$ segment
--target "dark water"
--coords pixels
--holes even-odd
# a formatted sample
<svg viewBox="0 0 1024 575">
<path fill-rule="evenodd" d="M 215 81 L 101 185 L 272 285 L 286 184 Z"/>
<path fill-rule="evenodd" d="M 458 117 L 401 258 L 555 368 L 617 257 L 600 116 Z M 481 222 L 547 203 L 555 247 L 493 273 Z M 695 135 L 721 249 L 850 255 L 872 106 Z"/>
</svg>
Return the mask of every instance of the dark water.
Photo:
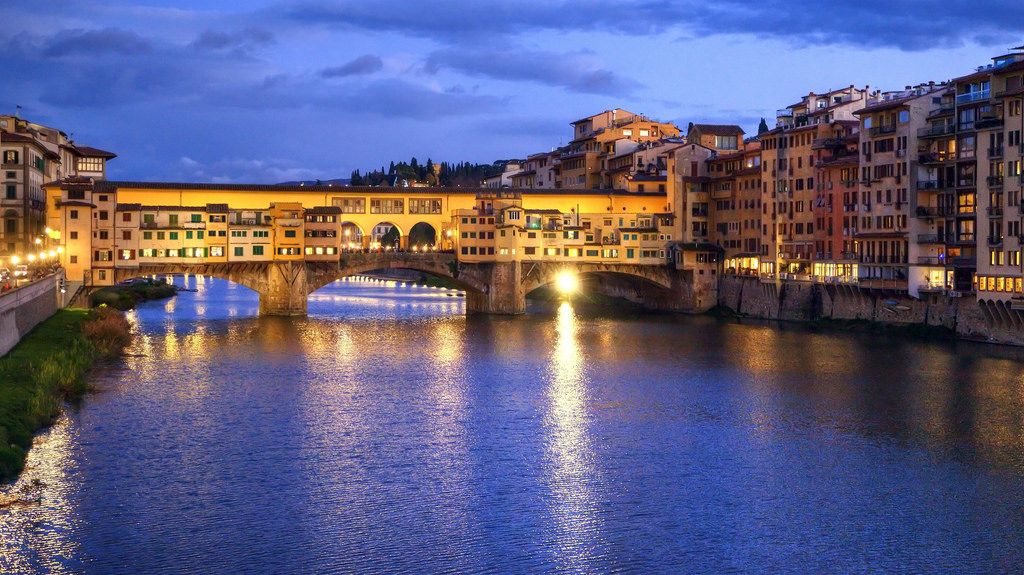
<svg viewBox="0 0 1024 575">
<path fill-rule="evenodd" d="M 465 317 L 462 299 L 439 290 L 349 281 L 338 282 L 312 295 L 308 319 L 258 318 L 256 294 L 224 281 L 189 278 L 199 291 L 137 309 L 133 358 L 95 371 L 94 382 L 101 388 L 39 439 L 27 472 L 7 493 L 38 493 L 43 501 L 0 509 L 0 572 L 25 573 L 1024 573 L 1024 358 L 1019 350 L 970 344 L 933 343 L 671 316 L 616 315 L 565 305 L 516 317 Z"/>
</svg>

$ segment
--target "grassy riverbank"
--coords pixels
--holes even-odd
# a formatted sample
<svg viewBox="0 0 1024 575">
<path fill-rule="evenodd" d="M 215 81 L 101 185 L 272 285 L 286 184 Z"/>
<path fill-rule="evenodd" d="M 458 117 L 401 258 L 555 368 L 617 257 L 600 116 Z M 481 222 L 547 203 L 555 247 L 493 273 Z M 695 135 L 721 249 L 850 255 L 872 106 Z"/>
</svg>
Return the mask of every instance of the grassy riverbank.
<svg viewBox="0 0 1024 575">
<path fill-rule="evenodd" d="M 105 307 L 92 310 L 78 309 L 61 310 L 35 328 L 7 355 L 0 359 L 0 480 L 10 479 L 22 471 L 27 452 L 37 431 L 53 422 L 59 413 L 61 402 L 79 398 L 89 390 L 85 375 L 95 360 L 105 355 L 118 355 L 129 341 L 129 325 L 121 312 Z"/>
<path fill-rule="evenodd" d="M 177 295 L 177 289 L 163 279 L 152 280 L 146 279 L 144 280 L 137 280 L 129 284 L 112 286 L 102 289 L 91 295 L 91 304 L 95 306 L 106 305 L 122 311 L 133 309 L 138 302 L 171 297 Z"/>
</svg>

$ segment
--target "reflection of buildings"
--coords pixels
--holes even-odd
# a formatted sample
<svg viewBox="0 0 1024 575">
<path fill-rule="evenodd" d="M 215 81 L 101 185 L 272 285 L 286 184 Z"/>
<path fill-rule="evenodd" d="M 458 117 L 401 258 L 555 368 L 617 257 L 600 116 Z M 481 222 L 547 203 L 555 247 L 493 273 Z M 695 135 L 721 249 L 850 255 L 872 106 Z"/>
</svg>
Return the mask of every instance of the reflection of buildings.
<svg viewBox="0 0 1024 575">
<path fill-rule="evenodd" d="M 45 183 L 67 176 L 80 175 L 98 179 L 106 178 L 106 161 L 117 156 L 109 152 L 75 144 L 61 131 L 32 123 L 15 116 L 0 116 L 0 152 L 2 159 L 3 192 L 0 198 L 0 256 L 25 255 L 36 250 L 36 239 L 44 240 L 46 224 L 46 195 L 43 187 Z"/>
</svg>

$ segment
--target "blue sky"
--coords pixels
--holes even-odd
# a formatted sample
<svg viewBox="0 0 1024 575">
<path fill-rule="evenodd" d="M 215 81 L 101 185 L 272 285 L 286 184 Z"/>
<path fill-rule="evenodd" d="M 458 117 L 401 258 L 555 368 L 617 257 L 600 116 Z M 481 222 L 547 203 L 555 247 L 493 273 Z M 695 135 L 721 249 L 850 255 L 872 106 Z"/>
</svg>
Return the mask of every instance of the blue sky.
<svg viewBox="0 0 1024 575">
<path fill-rule="evenodd" d="M 108 168 L 111 180 L 256 183 L 340 177 L 406 159 L 484 163 L 546 151 L 571 139 L 570 122 L 616 106 L 685 128 L 688 122 L 738 124 L 752 134 L 759 121 L 807 94 L 852 85 L 887 90 L 960 76 L 1024 41 L 1024 21 L 1018 1 L 933 2 L 924 0 L 844 2 L 840 3 L 640 0 L 601 1 L 349 0 L 148 1 L 0 0 L 0 79 L 0 113 L 13 113 L 20 104 L 22 117 L 72 133 L 75 141 L 119 154 Z"/>
</svg>

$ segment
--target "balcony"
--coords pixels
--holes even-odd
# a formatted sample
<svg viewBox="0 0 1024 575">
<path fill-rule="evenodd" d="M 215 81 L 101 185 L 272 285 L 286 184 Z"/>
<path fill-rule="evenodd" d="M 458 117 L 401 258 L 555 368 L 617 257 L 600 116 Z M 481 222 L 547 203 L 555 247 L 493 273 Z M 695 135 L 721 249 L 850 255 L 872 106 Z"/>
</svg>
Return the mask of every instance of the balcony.
<svg viewBox="0 0 1024 575">
<path fill-rule="evenodd" d="M 826 149 L 843 147 L 844 145 L 841 138 L 817 138 L 812 141 L 812 149 Z"/>
<path fill-rule="evenodd" d="M 917 244 L 945 244 L 945 237 L 938 234 L 917 234 Z"/>
<path fill-rule="evenodd" d="M 990 90 L 980 90 L 982 91 L 971 92 L 963 94 L 957 95 L 955 101 L 957 106 L 969 103 L 984 100 L 988 100 L 990 97 Z"/>
<path fill-rule="evenodd" d="M 919 163 L 924 165 L 935 164 L 941 164 L 954 161 L 956 160 L 956 154 L 947 152 L 939 152 L 935 153 L 919 154 Z"/>
<path fill-rule="evenodd" d="M 955 237 L 953 243 L 957 245 L 973 245 L 976 243 L 973 234 L 963 234 Z M 969 258 L 973 260 L 973 258 Z"/>
<path fill-rule="evenodd" d="M 206 225 L 205 222 L 186 222 L 181 225 L 182 228 L 187 230 L 190 229 L 205 229 Z"/>
<path fill-rule="evenodd" d="M 1003 157 L 1004 152 L 1003 150 L 1003 146 L 994 147 L 988 148 L 988 154 L 989 158 L 999 158 Z"/>
<path fill-rule="evenodd" d="M 840 259 L 845 260 L 857 260 L 860 255 L 856 252 L 840 252 Z"/>
<path fill-rule="evenodd" d="M 1002 127 L 1004 123 L 1003 119 L 999 118 L 985 118 L 975 121 L 975 130 L 984 130 L 997 129 Z"/>
<path fill-rule="evenodd" d="M 989 236 L 987 239 L 987 245 L 991 247 L 995 247 L 1002 246 L 1003 242 L 1003 236 Z"/>
<path fill-rule="evenodd" d="M 955 112 L 955 107 L 951 105 L 944 105 L 928 113 L 928 118 L 932 118 L 951 115 Z"/>
<path fill-rule="evenodd" d="M 952 210 L 950 208 L 943 206 L 918 206 L 915 210 L 915 217 L 924 218 L 928 218 L 945 217 L 951 215 Z"/>
<path fill-rule="evenodd" d="M 1003 176 L 999 175 L 994 176 L 987 176 L 986 181 L 989 187 L 1001 187 L 1003 184 Z"/>
<path fill-rule="evenodd" d="M 918 293 L 941 293 L 945 291 L 946 287 L 942 282 L 926 282 L 918 286 Z"/>
<path fill-rule="evenodd" d="M 882 135 L 895 133 L 897 129 L 897 125 L 893 124 L 894 125 L 887 125 L 877 126 L 869 129 L 869 136 L 874 137 Z"/>
<path fill-rule="evenodd" d="M 944 256 L 919 256 L 917 259 L 917 265 L 923 265 L 944 266 L 946 262 Z"/>
<path fill-rule="evenodd" d="M 975 258 L 971 257 L 957 257 L 952 259 L 953 266 L 958 267 L 963 267 L 972 268 L 976 267 L 976 262 Z"/>
<path fill-rule="evenodd" d="M 939 137 L 953 134 L 955 131 L 955 125 L 943 125 L 941 126 L 933 126 L 922 128 L 918 130 L 918 138 L 926 138 Z"/>
<path fill-rule="evenodd" d="M 988 217 L 1003 217 L 1003 207 L 999 206 L 992 206 L 987 209 Z"/>
</svg>

